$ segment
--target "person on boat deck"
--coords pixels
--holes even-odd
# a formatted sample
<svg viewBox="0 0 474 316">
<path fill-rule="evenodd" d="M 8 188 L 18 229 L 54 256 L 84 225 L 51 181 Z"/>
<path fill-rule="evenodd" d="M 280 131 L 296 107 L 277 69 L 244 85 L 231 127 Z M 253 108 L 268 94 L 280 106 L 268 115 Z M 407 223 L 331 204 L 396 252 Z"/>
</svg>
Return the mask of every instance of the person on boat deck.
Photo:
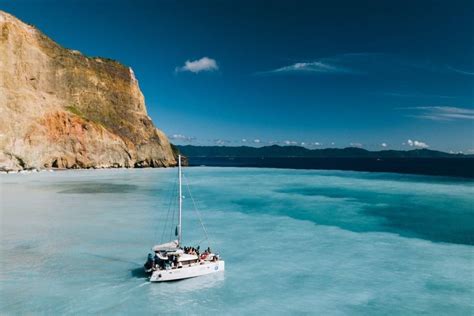
<svg viewBox="0 0 474 316">
<path fill-rule="evenodd" d="M 159 258 L 157 253 L 155 253 L 154 260 L 154 268 L 155 268 L 159 267 L 160 259 L 161 258 Z"/>
<path fill-rule="evenodd" d="M 198 248 L 190 247 L 186 247 L 185 246 L 184 251 L 186 254 L 197 255 L 198 253 L 199 246 Z"/>
<path fill-rule="evenodd" d="M 145 264 L 145 268 L 148 269 L 152 269 L 154 265 L 153 264 L 154 260 L 153 262 L 153 257 L 151 253 L 148 254 L 147 262 Z"/>
</svg>

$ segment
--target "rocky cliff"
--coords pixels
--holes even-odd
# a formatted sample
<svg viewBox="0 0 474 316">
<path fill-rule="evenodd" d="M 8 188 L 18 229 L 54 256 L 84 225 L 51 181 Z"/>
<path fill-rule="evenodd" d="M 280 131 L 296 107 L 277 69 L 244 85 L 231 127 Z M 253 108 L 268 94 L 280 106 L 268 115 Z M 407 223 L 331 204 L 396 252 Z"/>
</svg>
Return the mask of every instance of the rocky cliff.
<svg viewBox="0 0 474 316">
<path fill-rule="evenodd" d="M 8 170 L 52 168 L 158 167 L 175 165 L 176 161 L 170 144 L 164 133 L 157 129 L 147 114 L 144 99 L 132 69 L 110 59 L 86 57 L 77 51 L 66 49 L 57 44 L 35 28 L 0 10 L 0 169 Z"/>
</svg>

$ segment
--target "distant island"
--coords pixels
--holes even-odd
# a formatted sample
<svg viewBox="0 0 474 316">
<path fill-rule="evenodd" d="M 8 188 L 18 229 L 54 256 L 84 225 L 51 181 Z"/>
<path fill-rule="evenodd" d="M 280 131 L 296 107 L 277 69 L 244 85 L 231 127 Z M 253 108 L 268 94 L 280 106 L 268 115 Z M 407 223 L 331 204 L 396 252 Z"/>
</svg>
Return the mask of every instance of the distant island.
<svg viewBox="0 0 474 316">
<path fill-rule="evenodd" d="M 390 172 L 416 174 L 450 176 L 470 178 L 474 178 L 474 155 L 454 154 L 428 149 L 417 149 L 405 151 L 399 150 L 391 150 L 371 151 L 356 147 L 340 148 L 313 149 L 297 146 L 280 146 L 276 145 L 260 147 L 238 146 L 203 146 L 184 145 L 176 147 L 180 152 L 188 157 L 190 165 L 259 167 L 306 169 L 348 170 L 361 171 Z"/>
<path fill-rule="evenodd" d="M 417 149 L 405 151 L 399 150 L 391 150 L 371 151 L 364 149 L 355 147 L 339 148 L 311 149 L 299 146 L 282 146 L 276 145 L 260 147 L 240 146 L 201 146 L 185 145 L 183 146 L 176 146 L 183 154 L 189 157 L 263 157 L 267 158 L 278 157 L 300 157 L 323 158 L 474 158 L 474 155 L 454 154 L 434 150 L 424 149 Z"/>
</svg>

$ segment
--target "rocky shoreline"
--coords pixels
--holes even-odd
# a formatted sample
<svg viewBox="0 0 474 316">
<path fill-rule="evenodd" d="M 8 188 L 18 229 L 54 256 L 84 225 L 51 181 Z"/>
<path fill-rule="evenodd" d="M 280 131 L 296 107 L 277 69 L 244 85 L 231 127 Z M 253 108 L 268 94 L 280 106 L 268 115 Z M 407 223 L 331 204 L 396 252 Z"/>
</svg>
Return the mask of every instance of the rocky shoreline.
<svg viewBox="0 0 474 316">
<path fill-rule="evenodd" d="M 60 172 L 72 170 L 98 170 L 119 169 L 141 169 L 139 168 L 133 167 L 135 168 L 117 167 L 92 167 L 88 168 L 60 168 L 42 169 L 30 168 L 32 169 L 10 170 L 0 169 L 0 174 L 30 174 L 48 172 Z M 151 167 L 146 167 L 149 168 L 153 168 Z"/>
</svg>

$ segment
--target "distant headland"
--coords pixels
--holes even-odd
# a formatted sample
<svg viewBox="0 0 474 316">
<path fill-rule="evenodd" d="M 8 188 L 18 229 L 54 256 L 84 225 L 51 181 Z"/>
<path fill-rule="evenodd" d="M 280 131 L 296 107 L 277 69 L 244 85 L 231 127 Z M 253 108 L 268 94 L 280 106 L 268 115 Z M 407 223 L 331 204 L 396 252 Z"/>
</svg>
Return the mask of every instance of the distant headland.
<svg viewBox="0 0 474 316">
<path fill-rule="evenodd" d="M 190 165 L 258 167 L 305 169 L 349 170 L 358 171 L 388 172 L 474 178 L 474 155 L 454 154 L 426 149 L 418 149 L 406 151 L 394 150 L 370 151 L 356 147 L 340 148 L 312 149 L 296 146 L 281 146 L 275 145 L 256 148 L 245 146 L 234 147 L 228 146 L 198 146 L 186 145 L 177 147 L 179 151 L 188 157 Z"/>
<path fill-rule="evenodd" d="M 182 145 L 176 147 L 185 155 L 189 157 L 263 157 L 267 158 L 298 157 L 323 158 L 474 158 L 474 155 L 454 154 L 428 149 L 417 149 L 405 151 L 399 150 L 391 150 L 371 151 L 364 149 L 355 147 L 339 148 L 311 149 L 299 146 L 282 146 L 276 145 L 259 147 L 241 146 L 206 146 Z"/>
</svg>

